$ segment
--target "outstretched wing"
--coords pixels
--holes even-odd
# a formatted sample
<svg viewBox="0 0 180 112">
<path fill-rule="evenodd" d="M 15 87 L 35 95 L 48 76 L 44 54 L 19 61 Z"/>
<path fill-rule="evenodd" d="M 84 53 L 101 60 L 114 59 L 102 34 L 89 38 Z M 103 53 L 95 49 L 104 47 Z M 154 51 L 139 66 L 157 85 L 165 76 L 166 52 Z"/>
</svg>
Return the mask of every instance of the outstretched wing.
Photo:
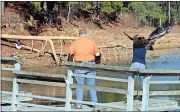
<svg viewBox="0 0 180 112">
<path fill-rule="evenodd" d="M 169 23 L 168 19 L 167 19 L 164 25 L 161 27 L 156 28 L 149 36 L 148 40 L 151 40 L 158 39 L 171 31 L 169 30 L 174 26 L 175 22 L 174 20 L 171 20 Z"/>
<path fill-rule="evenodd" d="M 159 27 L 157 28 L 150 34 L 148 39 L 151 40 L 157 39 L 163 36 L 170 31 L 168 30 L 170 29 L 166 28 Z"/>
</svg>

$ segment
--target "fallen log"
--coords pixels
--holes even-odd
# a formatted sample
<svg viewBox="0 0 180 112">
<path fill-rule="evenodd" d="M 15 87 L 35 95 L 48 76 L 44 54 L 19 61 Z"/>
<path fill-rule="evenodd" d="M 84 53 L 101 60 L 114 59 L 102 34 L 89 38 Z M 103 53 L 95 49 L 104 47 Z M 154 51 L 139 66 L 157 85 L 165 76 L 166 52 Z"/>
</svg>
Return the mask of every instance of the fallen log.
<svg viewBox="0 0 180 112">
<path fill-rule="evenodd" d="M 31 51 L 31 50 L 35 52 L 40 53 L 41 51 L 41 53 L 49 56 L 53 55 L 53 52 L 49 51 L 42 51 L 34 48 L 32 49 L 33 48 L 25 45 L 22 45 L 22 47 L 26 49 Z M 64 53 L 60 53 L 56 52 L 57 55 L 63 56 L 67 56 L 68 55 Z"/>
<path fill-rule="evenodd" d="M 128 47 L 127 45 L 116 45 L 112 46 L 99 46 L 97 47 L 101 49 L 102 48 L 114 48 L 119 47 L 127 49 L 132 49 L 132 47 Z"/>
<path fill-rule="evenodd" d="M 31 51 L 38 52 L 39 54 L 40 50 L 27 46 L 26 45 L 22 45 L 22 49 L 23 48 L 27 49 Z"/>
<path fill-rule="evenodd" d="M 35 48 L 31 49 L 33 48 L 25 45 L 22 45 L 22 49 L 25 50 L 27 50 L 31 51 L 32 50 L 34 52 L 40 53 L 41 51 L 41 54 L 48 55 L 48 56 L 52 56 L 54 54 L 50 51 L 43 51 L 41 50 L 43 49 L 39 50 Z M 68 55 L 62 52 L 57 52 L 56 54 L 63 57 L 67 56 Z M 6 46 L 16 48 L 14 47 L 9 45 L 3 44 L 0 45 L 5 45 Z M 25 49 L 23 49 L 23 48 L 24 48 Z"/>
<path fill-rule="evenodd" d="M 60 35 L 62 36 L 29 36 L 15 35 L 11 35 L 3 34 L 2 33 L 1 38 L 12 39 L 27 40 L 49 40 L 47 39 L 56 40 L 60 40 L 58 39 L 67 40 L 75 40 L 79 38 L 80 37 L 76 37 L 64 36 Z"/>
<path fill-rule="evenodd" d="M 59 36 L 27 36 L 15 35 L 11 35 L 3 34 L 2 33 L 1 38 L 11 39 L 26 40 L 44 40 L 49 41 L 49 42 L 51 46 L 51 48 L 53 52 L 54 58 L 56 62 L 57 65 L 59 65 L 59 63 L 58 59 L 56 55 L 56 50 L 55 52 L 53 41 L 51 41 L 56 39 L 60 40 L 58 39 L 67 40 L 74 40 L 79 38 L 80 37 L 76 37 L 62 36 L 63 35 Z M 37 49 L 36 50 L 38 53 Z M 32 51 L 32 48 L 31 49 Z"/>
</svg>

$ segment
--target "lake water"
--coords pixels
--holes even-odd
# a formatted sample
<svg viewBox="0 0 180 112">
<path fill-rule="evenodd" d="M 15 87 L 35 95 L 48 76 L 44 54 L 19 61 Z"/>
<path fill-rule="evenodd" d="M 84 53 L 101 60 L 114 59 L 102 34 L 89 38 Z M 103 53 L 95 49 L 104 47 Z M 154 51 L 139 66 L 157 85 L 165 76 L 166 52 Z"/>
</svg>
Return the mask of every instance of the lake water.
<svg viewBox="0 0 180 112">
<path fill-rule="evenodd" d="M 176 70 L 180 70 L 180 52 L 179 54 L 180 49 L 176 49 L 175 48 L 174 53 L 169 54 L 165 55 L 162 55 L 160 58 L 152 60 L 149 60 L 147 64 L 147 68 L 152 69 L 165 69 Z M 152 89 L 157 90 L 159 89 L 164 90 L 180 90 L 180 84 L 173 85 L 173 87 L 171 84 L 167 85 L 163 84 L 161 85 L 156 85 L 152 86 Z M 155 76 L 150 79 L 154 81 L 158 80 L 171 81 L 178 81 L 180 80 L 180 76 L 156 76 L 155 78 Z M 153 97 L 151 98 L 166 99 L 173 99 L 171 100 L 175 99 L 180 101 L 180 95 L 176 96 L 168 96 L 161 97 L 159 96 Z"/>
<path fill-rule="evenodd" d="M 175 53 L 167 54 L 169 55 L 163 55 L 159 57 L 161 58 L 150 60 L 148 60 L 147 67 L 149 69 L 167 69 L 176 70 L 180 70 L 180 52 L 179 54 L 180 49 L 175 49 L 175 51 L 174 49 Z M 155 76 L 157 77 L 152 77 L 151 80 L 168 80 L 166 81 L 171 80 L 177 80 L 175 81 L 179 80 L 180 75 L 179 77 L 173 76 L 175 77 L 171 76 L 170 77 L 168 76 L 164 77 L 160 76 Z"/>
</svg>

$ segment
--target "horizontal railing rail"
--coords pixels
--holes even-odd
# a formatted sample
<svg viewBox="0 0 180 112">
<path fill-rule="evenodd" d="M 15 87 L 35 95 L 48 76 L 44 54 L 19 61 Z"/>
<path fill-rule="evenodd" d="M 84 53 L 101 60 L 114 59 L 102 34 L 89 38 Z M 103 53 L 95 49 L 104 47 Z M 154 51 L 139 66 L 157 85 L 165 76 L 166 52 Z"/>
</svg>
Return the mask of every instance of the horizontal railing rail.
<svg viewBox="0 0 180 112">
<path fill-rule="evenodd" d="M 5 56 L 7 57 L 3 56 L 1 58 L 1 64 L 11 64 L 18 63 L 22 65 L 22 62 L 19 58 L 15 57 L 9 57 Z"/>
<path fill-rule="evenodd" d="M 147 75 L 160 76 L 180 76 L 180 70 L 172 70 L 168 69 L 170 70 L 164 69 L 146 69 L 142 70 L 139 70 L 139 75 L 146 76 Z"/>
<path fill-rule="evenodd" d="M 69 84 L 70 90 L 69 88 L 68 93 L 70 93 L 69 97 L 70 96 L 72 95 L 72 89 L 77 88 L 81 88 L 87 90 L 94 90 L 102 92 L 116 93 L 123 94 L 127 95 L 127 105 L 123 105 L 121 106 L 114 104 L 108 105 L 110 104 L 101 103 L 85 102 L 83 101 L 80 103 L 84 104 L 95 105 L 104 107 L 109 108 L 114 108 L 118 109 L 123 110 L 133 111 L 133 103 L 134 85 L 134 78 L 138 73 L 138 71 L 136 70 L 130 70 L 129 67 L 123 67 L 104 65 L 91 65 L 84 63 L 86 64 L 70 62 L 66 62 L 65 65 L 67 65 L 69 68 L 68 76 L 67 80 L 68 79 L 70 83 Z M 73 79 L 71 78 L 75 76 L 76 77 L 92 78 L 100 80 L 107 81 L 123 83 L 128 83 L 128 85 L 127 89 L 123 89 L 107 87 L 97 86 L 91 86 L 83 85 L 73 84 Z M 119 74 L 119 75 L 123 75 L 121 74 L 128 76 L 128 78 L 127 79 L 119 78 L 106 77 L 98 76 L 83 75 L 73 74 L 73 70 L 76 69 L 87 69 L 94 70 L 98 71 L 99 70 L 103 72 L 107 72 L 106 71 L 114 73 L 115 72 Z M 72 103 L 77 103 L 80 101 L 74 100 L 71 97 L 69 100 L 70 105 Z M 66 102 L 67 103 L 68 105 L 68 102 Z M 71 108 L 70 106 L 69 108 Z"/>
<path fill-rule="evenodd" d="M 114 108 L 126 110 L 126 108 L 127 110 L 126 105 L 120 105 L 106 104 L 100 103 L 96 103 L 85 101 L 71 100 L 72 103 L 80 103 L 88 105 L 95 105 L 108 108 Z"/>
<path fill-rule="evenodd" d="M 85 75 L 81 75 L 83 74 L 79 75 L 74 73 L 72 76 L 82 77 L 87 78 L 93 78 L 101 80 L 112 81 L 113 81 L 117 82 L 115 81 L 120 82 L 128 82 L 128 80 L 126 79 L 120 79 L 107 77 L 93 76 Z"/>
<path fill-rule="evenodd" d="M 106 87 L 94 86 L 90 87 L 92 86 L 80 85 L 76 84 L 72 84 L 71 86 L 72 90 L 74 88 L 79 88 L 87 90 L 94 90 L 103 92 L 116 93 L 127 94 L 127 90 L 123 89 L 121 89 Z"/>
<path fill-rule="evenodd" d="M 66 79 L 66 76 L 61 74 L 57 74 L 45 73 L 34 72 L 20 71 L 13 71 L 13 74 L 15 74 L 15 76 L 20 77 L 26 77 L 30 76 L 39 77 L 49 78 L 56 79 L 60 79 L 58 78 L 62 79 Z"/>
<path fill-rule="evenodd" d="M 64 64 L 69 67 L 73 67 L 79 69 L 77 68 L 86 69 L 99 70 L 110 71 L 114 72 L 112 71 L 116 72 L 115 71 L 119 72 L 123 72 L 128 73 L 134 75 L 138 73 L 138 70 L 130 70 L 129 67 L 122 67 L 118 66 L 104 65 L 99 65 L 97 64 L 93 65 L 81 63 L 67 62 Z"/>
<path fill-rule="evenodd" d="M 172 90 L 164 91 L 160 90 L 152 91 L 149 90 L 149 84 L 169 84 L 173 85 L 176 84 L 180 84 L 180 81 L 150 81 L 152 75 L 153 76 L 180 76 L 180 70 L 167 70 L 159 69 L 153 70 L 155 69 L 136 70 L 130 70 L 130 68 L 129 67 L 125 67 L 101 65 L 90 65 L 82 63 L 66 62 L 65 65 L 69 67 L 70 72 L 68 73 L 72 73 L 72 70 L 76 69 L 80 69 L 100 70 L 106 72 L 106 71 L 111 72 L 109 71 L 118 73 L 119 72 L 123 73 L 128 76 L 132 77 L 133 80 L 135 79 L 133 77 L 138 75 L 140 76 L 144 76 L 143 81 L 143 91 L 139 91 L 138 94 L 143 96 L 142 102 L 142 106 L 141 110 L 143 111 L 159 109 L 159 110 L 176 109 L 174 110 L 179 109 L 179 106 L 177 106 L 171 107 L 173 106 L 167 107 L 150 107 L 149 104 L 149 96 L 163 96 L 165 95 L 176 96 L 180 95 L 180 90 Z M 107 92 L 115 93 L 128 94 L 128 90 L 113 88 L 105 87 L 101 87 L 97 86 L 93 87 L 85 85 L 79 85 L 70 83 L 70 88 L 72 89 L 77 88 L 81 88 L 87 90 L 94 89 L 92 90 Z M 73 74 L 68 74 L 68 76 L 82 77 L 87 78 L 94 78 L 100 80 L 114 81 L 121 82 L 128 82 L 128 86 L 129 84 L 128 79 L 123 79 L 107 77 L 93 76 Z M 102 103 L 95 104 L 97 103 L 88 102 L 89 105 L 96 105 L 100 106 L 101 104 Z M 70 100 L 74 103 L 79 103 L 81 102 L 80 101 L 72 100 Z M 81 103 L 84 104 L 86 103 L 83 100 Z M 135 96 L 136 92 L 134 89 L 134 94 Z M 127 102 L 127 104 L 131 103 L 133 102 Z M 116 107 L 116 105 L 112 106 L 110 107 Z M 120 109 L 124 109 L 123 108 L 120 107 Z M 132 82 L 130 83 L 133 83 L 134 82 L 131 80 Z M 130 85 L 132 86 L 134 85 L 132 84 Z M 125 109 L 126 111 L 127 109 L 127 108 Z"/>
<path fill-rule="evenodd" d="M 1 91 L 1 94 L 4 95 L 11 96 L 10 99 L 4 99 L 0 102 L 11 104 L 11 106 L 2 108 L 3 111 L 30 111 L 34 110 L 49 111 L 53 110 L 54 111 L 93 111 L 93 108 L 89 108 L 77 109 L 73 108 L 73 104 L 80 103 L 84 105 L 96 105 L 100 107 L 108 109 L 109 108 L 120 109 L 118 110 L 134 111 L 134 101 L 133 96 L 137 94 L 137 91 L 134 89 L 135 79 L 136 76 L 143 76 L 143 91 L 138 91 L 138 95 L 142 95 L 141 111 L 157 110 L 155 111 L 162 110 L 179 110 L 180 108 L 179 103 L 174 102 L 175 105 L 162 106 L 164 105 L 157 106 L 154 104 L 150 105 L 151 98 L 148 96 L 162 96 L 166 95 L 173 96 L 180 96 L 180 90 L 175 89 L 167 90 L 150 90 L 150 84 L 163 85 L 169 84 L 174 85 L 180 84 L 180 80 L 174 81 L 157 81 L 151 80 L 151 76 L 180 76 L 180 70 L 165 70 L 161 69 L 157 70 L 152 69 L 138 70 L 132 70 L 128 67 L 113 66 L 105 65 L 93 65 L 78 63 L 70 62 L 66 62 L 65 65 L 69 68 L 67 76 L 62 74 L 58 74 L 44 73 L 33 72 L 21 71 L 21 66 L 20 61 L 16 61 L 19 59 L 11 58 L 3 58 L 5 64 L 13 64 L 16 66 L 12 70 L 5 68 L 0 70 L 11 71 L 13 73 L 12 77 L 5 77 L 5 75 L 0 79 L 3 81 L 9 81 L 13 82 L 13 87 L 12 92 L 6 91 Z M 104 103 L 95 103 L 88 101 L 80 101 L 73 99 L 73 90 L 76 88 L 81 88 L 85 90 L 94 90 L 102 92 L 116 93 L 121 94 L 125 94 L 127 97 L 127 102 L 120 105 L 112 102 Z M 65 88 L 66 92 L 65 98 L 61 98 L 52 96 L 45 96 L 20 92 L 19 87 L 21 83 L 32 84 L 38 85 L 51 86 Z M 115 87 L 93 86 L 73 84 L 73 77 L 95 78 L 94 79 L 105 81 L 109 81 L 117 83 L 126 83 L 128 84 L 126 89 L 122 88 Z M 81 75 L 73 73 L 74 69 L 87 69 L 94 70 L 106 73 L 107 72 L 114 73 L 119 76 L 115 78 L 111 76 L 99 76 Z M 58 102 L 62 102 L 66 106 L 62 105 L 57 106 L 47 105 L 43 105 L 25 102 L 17 98 L 24 97 L 34 99 L 49 100 Z M 127 78 L 119 77 L 121 75 Z M 11 63 L 7 61 L 10 59 Z"/>
<path fill-rule="evenodd" d="M 65 87 L 66 87 L 66 85 L 65 83 L 61 83 L 62 79 L 65 80 L 66 78 L 66 77 L 60 74 L 52 74 L 52 77 L 50 74 L 46 73 L 31 72 L 23 71 L 14 71 L 13 73 L 13 77 L 2 77 L 2 81 L 12 81 L 13 83 L 13 88 L 12 92 L 2 91 L 1 90 L 1 94 L 5 95 L 9 95 L 12 96 L 11 99 L 12 101 L 11 101 L 6 100 L 2 100 L 1 102 L 6 103 L 10 103 L 12 107 L 9 109 L 5 109 L 5 105 L 3 108 L 3 110 L 9 111 L 10 110 L 17 110 L 15 111 L 21 110 L 19 111 L 24 111 L 28 110 L 28 106 L 31 106 L 31 110 L 35 110 L 35 108 L 41 108 L 41 111 L 47 111 L 47 109 L 51 110 L 55 110 L 64 111 L 65 109 L 65 107 L 56 107 L 44 105 L 35 104 L 29 103 L 25 103 L 21 101 L 18 101 L 17 98 L 23 97 L 35 99 L 47 100 L 59 102 L 66 102 L 66 99 L 64 98 L 59 98 L 52 96 L 43 96 L 31 94 L 21 93 L 19 91 L 19 84 L 24 83 L 28 84 L 32 84 L 48 86 Z M 29 79 L 29 76 L 33 77 L 50 78 L 51 78 L 51 82 L 49 81 L 45 81 L 41 79 Z M 61 81 L 59 82 L 56 81 L 59 79 L 61 79 Z M 55 81 L 57 82 L 53 82 L 53 78 Z M 24 106 L 26 107 L 21 107 L 20 105 Z M 13 101 L 15 103 L 13 103 L 11 102 Z M 19 78 L 20 76 L 20 80 Z M 13 106 L 14 104 L 14 108 Z M 17 105 L 19 106 L 16 106 Z"/>
<path fill-rule="evenodd" d="M 171 95 L 172 96 L 179 96 L 180 94 L 180 90 L 175 89 L 175 90 L 158 91 L 154 92 L 156 91 L 151 91 L 149 87 L 150 87 L 150 83 L 151 85 L 155 84 L 158 85 L 162 85 L 167 86 L 167 84 L 170 85 L 168 84 L 175 85 L 180 84 L 180 80 L 174 81 L 175 80 L 170 81 L 160 80 L 162 81 L 157 80 L 153 81 L 155 80 L 150 80 L 151 78 L 151 76 L 179 76 L 180 78 L 180 70 L 168 70 L 158 69 L 160 70 L 156 69 L 157 70 L 150 69 L 147 69 L 143 70 L 139 70 L 139 74 L 140 76 L 144 76 L 143 83 L 143 94 L 142 107 L 142 111 L 153 111 L 158 110 L 163 111 L 174 110 L 178 110 L 180 109 L 180 105 L 178 104 L 178 100 L 176 106 L 162 106 L 164 105 L 157 107 L 151 106 L 149 105 L 150 97 L 149 99 L 150 94 L 154 96 L 163 96 Z M 163 98 L 164 99 L 165 101 L 165 98 Z M 162 97 L 161 98 L 162 101 Z M 170 99 L 169 97 L 168 99 Z M 154 93 L 156 94 L 153 94 Z"/>
<path fill-rule="evenodd" d="M 21 62 L 18 58 L 12 57 L 4 57 L 0 60 L 2 60 L 4 64 L 13 64 L 16 66 L 13 68 L 11 68 L 12 70 L 5 68 L 6 71 L 10 71 L 12 72 L 12 76 L 10 77 L 6 77 L 6 75 L 3 75 L 1 78 L 2 81 L 9 81 L 13 83 L 13 88 L 11 92 L 7 91 L 1 91 L 2 97 L 3 95 L 3 100 L 1 100 L 1 103 L 10 104 L 12 105 L 8 106 L 3 106 L 2 109 L 4 111 L 30 111 L 38 109 L 42 111 L 64 111 L 65 109 L 65 107 L 61 107 L 61 106 L 56 107 L 51 105 L 42 105 L 31 103 L 29 103 L 25 102 L 31 100 L 35 99 L 46 100 L 60 102 L 66 103 L 66 99 L 53 96 L 45 96 L 32 94 L 25 92 L 20 91 L 20 89 L 21 83 L 32 84 L 47 86 L 61 87 L 66 88 L 66 82 L 65 84 L 66 77 L 65 75 L 59 74 L 42 73 L 34 72 L 21 71 Z M 4 72 L 4 69 L 0 69 L 3 70 Z"/>
<path fill-rule="evenodd" d="M 22 62 L 19 58 L 15 57 L 6 57 L 2 56 L 1 59 L 1 64 L 5 64 L 14 65 L 14 67 L 13 68 L 5 67 L 4 66 L 6 65 L 1 65 L 1 68 L 0 69 L 6 71 L 16 71 L 14 70 L 19 71 L 21 70 Z"/>
</svg>

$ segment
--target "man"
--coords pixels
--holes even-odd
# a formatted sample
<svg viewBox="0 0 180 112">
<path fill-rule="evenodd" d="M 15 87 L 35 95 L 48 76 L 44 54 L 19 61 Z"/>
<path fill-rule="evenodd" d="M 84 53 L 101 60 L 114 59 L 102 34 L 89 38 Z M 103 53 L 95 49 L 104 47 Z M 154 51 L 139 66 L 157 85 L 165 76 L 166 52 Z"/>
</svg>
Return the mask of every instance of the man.
<svg viewBox="0 0 180 112">
<path fill-rule="evenodd" d="M 94 64 L 98 64 L 100 63 L 100 59 L 101 55 L 100 54 L 97 46 L 94 41 L 91 40 L 86 37 L 87 31 L 83 29 L 82 28 L 79 32 L 79 39 L 78 39 L 71 44 L 70 50 L 68 58 L 68 61 L 72 61 L 80 63 Z M 74 73 L 80 75 L 87 75 L 96 76 L 96 71 L 90 70 L 85 70 L 75 69 Z M 98 101 L 97 95 L 95 90 L 91 90 L 89 91 L 91 102 L 93 102 L 97 103 Z M 83 101 L 83 89 L 77 88 L 76 88 L 76 99 L 82 101 Z M 89 86 L 95 86 L 95 79 L 90 78 L 86 78 L 86 81 Z M 85 78 L 79 77 L 75 77 L 77 84 L 82 85 L 84 85 L 84 82 Z M 82 108 L 82 104 L 76 104 L 76 108 Z"/>
</svg>

